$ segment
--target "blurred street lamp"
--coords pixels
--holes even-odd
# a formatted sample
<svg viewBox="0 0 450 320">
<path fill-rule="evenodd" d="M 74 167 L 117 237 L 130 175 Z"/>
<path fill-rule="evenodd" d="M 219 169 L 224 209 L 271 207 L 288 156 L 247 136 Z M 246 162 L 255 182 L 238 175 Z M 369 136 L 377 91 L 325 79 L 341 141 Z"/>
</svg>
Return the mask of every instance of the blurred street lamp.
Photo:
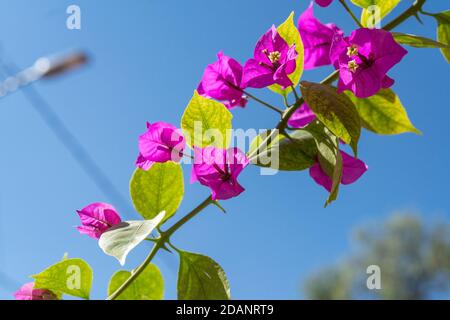
<svg viewBox="0 0 450 320">
<path fill-rule="evenodd" d="M 7 64 L 0 60 L 0 67 L 9 75 L 7 79 L 0 83 L 0 99 L 23 88 L 23 93 L 30 103 L 61 142 L 68 150 L 74 159 L 97 186 L 115 205 L 121 211 L 124 216 L 127 216 L 126 212 L 134 212 L 133 208 L 130 204 L 127 198 L 122 195 L 112 182 L 110 178 L 96 162 L 88 151 L 72 132 L 64 123 L 56 111 L 39 93 L 31 84 L 39 80 L 51 78 L 61 75 L 85 65 L 88 61 L 88 57 L 86 53 L 80 52 L 75 52 L 65 55 L 60 55 L 40 58 L 30 67 L 22 71 L 17 72 L 17 68 L 11 61 Z M 8 275 L 4 274 L 0 271 L 0 286 L 11 288 L 18 285 Z"/>
<path fill-rule="evenodd" d="M 88 60 L 88 56 L 82 52 L 75 52 L 66 55 L 53 57 L 41 57 L 30 67 L 11 76 L 4 80 L 0 85 L 0 98 L 18 90 L 22 87 L 26 86 L 43 78 L 51 78 L 65 73 L 80 67 L 86 64 Z"/>
<path fill-rule="evenodd" d="M 59 140 L 68 150 L 74 159 L 97 186 L 116 206 L 122 212 L 134 212 L 127 198 L 122 195 L 111 180 L 108 174 L 105 173 L 100 165 L 92 158 L 91 154 L 71 130 L 65 124 L 58 113 L 32 85 L 37 80 L 53 78 L 85 65 L 88 61 L 88 57 L 86 53 L 78 51 L 67 54 L 39 58 L 32 66 L 24 70 L 20 71 L 12 61 L 5 63 L 0 62 L 0 66 L 9 77 L 0 84 L 0 98 L 4 97 L 20 89 L 26 98 Z"/>
</svg>

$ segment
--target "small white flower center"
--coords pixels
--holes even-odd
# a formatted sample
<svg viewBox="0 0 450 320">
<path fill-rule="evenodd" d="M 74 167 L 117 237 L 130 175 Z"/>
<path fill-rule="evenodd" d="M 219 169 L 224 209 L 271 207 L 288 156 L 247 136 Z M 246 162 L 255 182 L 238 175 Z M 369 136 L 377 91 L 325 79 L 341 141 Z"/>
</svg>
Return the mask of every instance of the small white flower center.
<svg viewBox="0 0 450 320">
<path fill-rule="evenodd" d="M 272 63 L 276 63 L 280 60 L 281 56 L 280 52 L 279 51 L 275 51 L 270 53 L 269 52 L 268 57 L 271 62 Z"/>
<path fill-rule="evenodd" d="M 349 46 L 347 49 L 347 55 L 348 57 L 352 57 L 358 55 L 358 50 L 357 46 L 353 44 L 354 45 Z"/>
<path fill-rule="evenodd" d="M 359 66 L 355 60 L 352 60 L 348 62 L 348 67 L 351 72 L 355 73 L 358 68 L 359 68 Z"/>
</svg>

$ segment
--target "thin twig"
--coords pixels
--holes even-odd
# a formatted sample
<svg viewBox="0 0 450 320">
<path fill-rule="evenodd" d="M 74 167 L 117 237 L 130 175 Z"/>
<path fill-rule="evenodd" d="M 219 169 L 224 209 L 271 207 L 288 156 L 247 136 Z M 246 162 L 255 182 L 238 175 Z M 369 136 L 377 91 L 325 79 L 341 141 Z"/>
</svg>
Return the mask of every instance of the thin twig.
<svg viewBox="0 0 450 320">
<path fill-rule="evenodd" d="M 348 12 L 351 17 L 356 23 L 359 27 L 359 28 L 363 28 L 362 24 L 361 23 L 356 17 L 345 1 L 346 0 L 339 0 L 339 1 L 347 12 Z"/>
<path fill-rule="evenodd" d="M 426 1 L 427 0 L 416 0 L 416 2 L 410 7 L 401 14 L 394 19 L 392 21 L 385 25 L 383 29 L 388 30 L 392 30 L 410 17 L 413 16 L 419 12 Z"/>
<path fill-rule="evenodd" d="M 283 111 L 280 109 L 265 102 L 249 93 L 243 90 L 242 89 L 243 94 L 244 94 L 248 97 L 271 109 L 272 110 L 280 114 L 283 114 Z"/>
</svg>

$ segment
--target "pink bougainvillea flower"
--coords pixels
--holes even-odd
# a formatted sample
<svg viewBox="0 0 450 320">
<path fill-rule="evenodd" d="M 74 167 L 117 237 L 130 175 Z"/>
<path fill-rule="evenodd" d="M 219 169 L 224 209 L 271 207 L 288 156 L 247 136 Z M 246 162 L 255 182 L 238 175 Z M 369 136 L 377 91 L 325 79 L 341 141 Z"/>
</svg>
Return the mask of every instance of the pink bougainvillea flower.
<svg viewBox="0 0 450 320">
<path fill-rule="evenodd" d="M 331 4 L 333 0 L 315 0 L 315 1 L 318 5 L 322 7 L 326 7 L 330 5 Z"/>
<path fill-rule="evenodd" d="M 56 295 L 52 292 L 50 290 L 42 289 L 34 289 L 34 284 L 35 283 L 31 282 L 30 283 L 24 284 L 19 290 L 14 293 L 14 296 L 16 300 L 56 300 L 58 299 Z"/>
<path fill-rule="evenodd" d="M 351 184 L 355 182 L 368 170 L 368 166 L 362 161 L 353 157 L 342 151 L 341 152 L 343 163 L 343 172 L 342 176 L 341 183 L 345 185 Z M 319 163 L 317 163 L 310 168 L 310 176 L 314 179 L 316 183 L 322 186 L 331 193 L 332 185 L 332 180 L 325 172 L 321 167 Z"/>
<path fill-rule="evenodd" d="M 244 67 L 243 83 L 246 87 L 261 88 L 269 86 L 276 83 L 280 85 L 284 88 L 291 86 L 293 84 L 288 75 L 294 72 L 296 68 L 296 62 L 297 54 L 295 44 L 290 47 L 284 39 L 279 35 L 274 25 L 259 40 L 256 45 L 254 52 L 254 58 L 247 61 Z"/>
<path fill-rule="evenodd" d="M 81 220 L 82 226 L 76 227 L 81 234 L 85 234 L 95 239 L 99 239 L 102 234 L 112 227 L 121 223 L 121 219 L 114 207 L 108 204 L 104 203 L 94 203 L 89 205 L 81 210 L 77 212 Z"/>
<path fill-rule="evenodd" d="M 340 69 L 340 76 L 338 84 L 338 91 L 351 90 L 358 98 L 366 98 L 375 94 L 382 88 L 388 88 L 393 85 L 394 81 L 385 74 L 406 55 L 407 51 L 396 42 L 390 32 L 380 29 L 374 29 L 362 28 L 354 31 L 349 38 L 336 35 L 331 48 L 330 54 L 330 58 L 336 69 Z"/>
<path fill-rule="evenodd" d="M 197 90 L 199 94 L 205 97 L 215 99 L 224 102 L 225 106 L 230 109 L 238 106 L 244 108 L 248 100 L 243 97 L 242 89 L 246 88 L 241 85 L 243 69 L 239 62 L 223 54 L 223 52 L 218 52 L 218 60 L 212 64 L 208 65 L 204 72 L 202 79 Z"/>
<path fill-rule="evenodd" d="M 288 122 L 288 125 L 293 128 L 302 128 L 306 126 L 311 122 L 316 119 L 316 116 L 306 103 L 303 104 L 293 113 Z"/>
<path fill-rule="evenodd" d="M 147 132 L 143 134 L 139 137 L 139 155 L 136 161 L 136 166 L 144 170 L 148 170 L 155 162 L 166 162 L 171 160 L 177 162 L 180 160 L 183 155 L 183 151 L 185 147 L 185 140 L 179 129 L 170 124 L 163 122 L 157 122 L 153 124 L 147 123 Z"/>
<path fill-rule="evenodd" d="M 195 154 L 191 177 L 191 183 L 198 181 L 203 185 L 209 187 L 212 192 L 212 200 L 225 200 L 237 196 L 245 190 L 238 182 L 237 178 L 244 168 L 248 165 L 249 161 L 244 153 L 237 148 L 221 149 L 213 147 L 208 147 L 201 149 L 196 147 L 193 154 Z"/>
<path fill-rule="evenodd" d="M 330 50 L 334 35 L 337 34 L 343 34 L 341 30 L 333 24 L 324 24 L 314 17 L 313 8 L 313 4 L 312 1 L 309 7 L 300 17 L 298 23 L 298 27 L 304 46 L 304 69 L 307 70 L 322 66 L 331 64 L 330 57 Z"/>
</svg>

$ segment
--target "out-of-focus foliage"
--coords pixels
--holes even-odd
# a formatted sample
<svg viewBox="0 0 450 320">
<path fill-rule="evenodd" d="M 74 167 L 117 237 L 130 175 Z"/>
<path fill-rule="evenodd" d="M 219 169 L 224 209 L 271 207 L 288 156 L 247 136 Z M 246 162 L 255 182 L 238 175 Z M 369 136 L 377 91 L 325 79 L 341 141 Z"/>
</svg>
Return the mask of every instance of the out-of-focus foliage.
<svg viewBox="0 0 450 320">
<path fill-rule="evenodd" d="M 305 284 L 305 293 L 307 298 L 314 299 L 420 299 L 441 298 L 450 296 L 450 224 L 444 222 L 432 225 L 426 225 L 419 217 L 409 214 L 396 214 L 383 223 L 358 229 L 355 234 L 356 250 L 350 255 L 337 264 L 326 268 L 308 278 Z M 381 270 L 381 289 L 369 290 L 366 285 L 366 280 L 371 274 L 366 274 L 366 268 L 371 265 L 378 265 Z"/>
</svg>

